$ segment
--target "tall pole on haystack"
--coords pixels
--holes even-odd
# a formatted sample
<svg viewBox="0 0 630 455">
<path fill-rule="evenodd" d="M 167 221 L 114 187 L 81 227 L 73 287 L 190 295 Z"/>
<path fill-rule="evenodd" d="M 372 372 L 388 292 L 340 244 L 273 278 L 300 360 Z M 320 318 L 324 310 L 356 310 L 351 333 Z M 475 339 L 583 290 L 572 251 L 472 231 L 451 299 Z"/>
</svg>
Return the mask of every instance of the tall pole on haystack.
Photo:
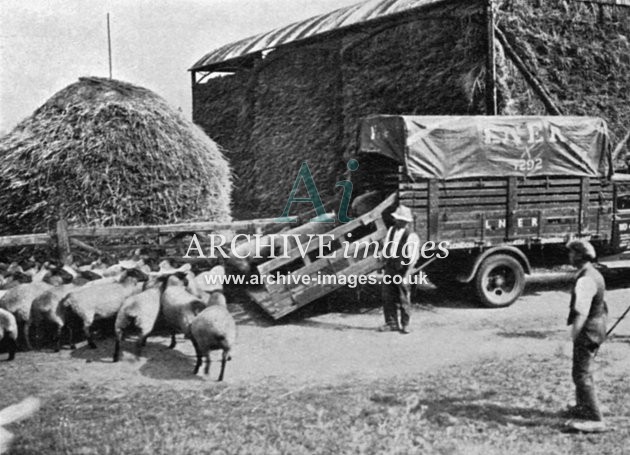
<svg viewBox="0 0 630 455">
<path fill-rule="evenodd" d="M 111 43 L 110 22 L 110 16 L 108 12 L 107 14 L 107 29 L 108 49 L 109 71 L 109 78 L 111 81 L 112 77 L 112 62 Z"/>
<path fill-rule="evenodd" d="M 494 41 L 495 41 L 495 23 L 494 0 L 486 0 L 487 41 L 486 82 L 486 111 L 487 115 L 497 115 L 497 104 L 496 81 L 496 65 Z"/>
</svg>

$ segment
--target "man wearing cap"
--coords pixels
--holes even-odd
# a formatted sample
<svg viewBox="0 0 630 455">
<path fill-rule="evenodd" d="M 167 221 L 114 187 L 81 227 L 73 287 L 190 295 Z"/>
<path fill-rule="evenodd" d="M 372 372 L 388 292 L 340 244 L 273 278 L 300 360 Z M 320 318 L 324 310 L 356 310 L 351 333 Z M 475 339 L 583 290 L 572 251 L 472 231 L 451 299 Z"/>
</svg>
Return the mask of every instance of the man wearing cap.
<svg viewBox="0 0 630 455">
<path fill-rule="evenodd" d="M 410 333 L 409 327 L 410 317 L 409 313 L 410 297 L 410 285 L 406 282 L 410 277 L 410 272 L 419 257 L 420 241 L 418 236 L 409 228 L 409 224 L 414 220 L 410 208 L 400 204 L 392 215 L 395 224 L 389 228 L 383 247 L 383 255 L 385 259 L 384 280 L 382 287 L 382 296 L 385 325 L 379 328 L 380 331 L 399 331 L 404 334 Z"/>
<path fill-rule="evenodd" d="M 569 429 L 587 432 L 605 431 L 605 427 L 596 396 L 592 373 L 592 369 L 595 356 L 599 347 L 606 337 L 606 329 L 608 309 L 604 300 L 605 284 L 603 277 L 594 267 L 592 263 L 595 259 L 596 255 L 594 248 L 588 241 L 579 239 L 571 241 L 567 245 L 570 263 L 578 268 L 571 297 L 569 314 L 567 324 L 571 326 L 571 335 L 573 342 L 573 358 L 572 375 L 576 390 L 576 405 L 565 412 L 565 415 L 577 420 L 571 420 L 566 424 Z"/>
</svg>

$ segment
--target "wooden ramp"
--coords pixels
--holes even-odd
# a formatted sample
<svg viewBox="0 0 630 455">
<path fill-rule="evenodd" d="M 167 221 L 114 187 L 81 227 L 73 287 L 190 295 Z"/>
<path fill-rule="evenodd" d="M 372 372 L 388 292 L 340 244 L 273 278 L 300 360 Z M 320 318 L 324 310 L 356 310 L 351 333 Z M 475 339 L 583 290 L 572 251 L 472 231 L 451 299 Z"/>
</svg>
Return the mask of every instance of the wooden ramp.
<svg viewBox="0 0 630 455">
<path fill-rule="evenodd" d="M 374 243 L 380 243 L 388 232 L 382 215 L 397 201 L 395 192 L 371 211 L 345 224 L 338 225 L 326 233 L 323 244 L 331 244 L 330 248 L 323 249 L 325 254 L 321 255 L 319 238 L 315 236 L 306 249 L 308 237 L 302 234 L 303 252 L 297 246 L 287 252 L 286 257 L 280 257 L 268 260 L 258 266 L 258 274 L 281 278 L 273 284 L 268 283 L 248 290 L 250 297 L 274 319 L 279 319 L 347 284 L 343 276 L 364 275 L 383 267 L 380 257 L 374 258 Z M 336 279 L 322 279 L 335 274 Z M 295 229 L 282 233 L 289 236 Z"/>
</svg>

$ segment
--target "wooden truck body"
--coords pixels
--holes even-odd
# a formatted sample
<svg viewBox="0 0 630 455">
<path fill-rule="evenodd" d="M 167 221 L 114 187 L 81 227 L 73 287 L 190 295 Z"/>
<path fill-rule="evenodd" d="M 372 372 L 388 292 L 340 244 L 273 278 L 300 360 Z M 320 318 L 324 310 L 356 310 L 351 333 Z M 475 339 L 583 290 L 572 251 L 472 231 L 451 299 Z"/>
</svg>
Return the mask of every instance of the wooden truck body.
<svg viewBox="0 0 630 455">
<path fill-rule="evenodd" d="M 566 262 L 565 243 L 572 238 L 585 237 L 593 243 L 600 256 L 630 257 L 630 179 L 613 175 L 611 152 L 605 121 L 597 118 L 581 117 L 532 117 L 374 116 L 363 119 L 359 129 L 357 155 L 359 169 L 351 173 L 354 200 L 372 202 L 353 204 L 355 220 L 335 227 L 328 232 L 335 240 L 329 250 L 340 253 L 345 242 L 356 242 L 352 248 L 364 250 L 364 241 L 382 242 L 391 223 L 390 214 L 400 203 L 410 207 L 414 218 L 412 227 L 423 242 L 448 242 L 448 257 L 421 259 L 416 265 L 417 270 L 424 269 L 437 287 L 472 284 L 481 303 L 491 307 L 508 306 L 523 292 L 525 277 L 536 266 L 544 267 Z M 382 267 L 382 259 L 360 254 L 355 259 L 338 255 L 334 260 L 316 256 L 319 246 L 316 240 L 304 255 L 297 247 L 290 250 L 288 258 L 273 258 L 258 265 L 260 274 L 278 273 L 299 276 L 322 274 L 351 275 L 370 273 Z M 296 282 L 262 286 L 250 290 L 251 297 L 272 316 L 277 319 L 341 287 L 339 283 L 323 285 Z"/>
<path fill-rule="evenodd" d="M 375 116 L 364 119 L 360 129 L 358 159 L 362 167 L 354 185 L 357 194 L 371 191 L 396 192 L 400 203 L 411 207 L 414 217 L 413 228 L 423 242 L 449 242 L 449 257 L 432 263 L 427 270 L 434 284 L 448 286 L 472 282 L 482 303 L 491 306 L 507 306 L 517 299 L 523 290 L 525 274 L 530 272 L 532 265 L 544 267 L 567 261 L 564 246 L 572 237 L 587 237 L 596 247 L 600 260 L 613 256 L 617 259 L 630 252 L 630 179 L 621 175 L 613 175 L 610 145 L 605 122 L 597 117 L 521 117 Z M 398 169 L 397 180 L 382 178 Z"/>
</svg>

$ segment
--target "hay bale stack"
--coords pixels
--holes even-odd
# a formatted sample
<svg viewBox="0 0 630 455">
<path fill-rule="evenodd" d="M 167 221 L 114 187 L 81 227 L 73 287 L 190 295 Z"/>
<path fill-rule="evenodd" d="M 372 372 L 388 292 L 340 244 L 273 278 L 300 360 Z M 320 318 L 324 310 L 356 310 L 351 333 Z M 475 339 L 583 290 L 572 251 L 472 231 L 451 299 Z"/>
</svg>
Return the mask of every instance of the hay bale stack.
<svg viewBox="0 0 630 455">
<path fill-rule="evenodd" d="M 484 114 L 485 32 L 482 3 L 462 0 L 448 2 L 418 15 L 418 21 L 380 30 L 378 25 L 364 33 L 350 32 L 313 44 L 299 44 L 278 48 L 257 62 L 254 70 L 243 70 L 225 78 L 214 78 L 194 88 L 195 104 L 193 120 L 227 149 L 237 178 L 234 200 L 234 214 L 240 218 L 280 216 L 301 162 L 308 161 L 323 200 L 333 201 L 330 207 L 337 210 L 334 200 L 341 195 L 336 182 L 347 177 L 345 162 L 353 152 L 359 118 L 371 114 Z M 227 113 L 231 120 L 223 121 L 214 111 Z M 301 205 L 308 208 L 307 203 L 292 207 L 292 214 L 299 213 Z"/>
<path fill-rule="evenodd" d="M 499 23 L 512 47 L 549 92 L 554 102 L 565 115 L 580 115 L 599 116 L 607 120 L 614 143 L 622 138 L 630 126 L 630 70 L 630 8 L 618 6 L 549 0 L 542 2 L 529 0 L 507 3 L 499 13 Z M 509 92 L 504 94 L 515 108 L 504 112 L 511 114 L 539 114 L 539 106 L 530 106 L 531 92 L 523 82 L 518 80 L 521 76 L 514 71 Z"/>
<path fill-rule="evenodd" d="M 0 140 L 0 233 L 7 234 L 42 231 L 50 228 L 60 216 L 73 225 L 120 225 L 170 223 L 193 220 L 229 221 L 231 182 L 229 166 L 218 146 L 197 127 L 167 105 L 164 100 L 149 90 L 119 81 L 96 78 L 82 78 L 56 94 L 33 114 Z"/>
<path fill-rule="evenodd" d="M 334 200 L 338 192 L 334 185 L 343 175 L 345 167 L 339 144 L 341 131 L 340 110 L 339 64 L 336 50 L 304 46 L 298 50 L 283 48 L 271 53 L 259 64 L 255 95 L 254 120 L 248 143 L 249 160 L 238 171 L 246 186 L 239 186 L 240 194 L 244 196 L 239 202 L 240 213 L 246 217 L 251 212 L 266 216 L 280 216 L 285 205 L 302 162 L 308 163 L 323 202 Z M 293 214 L 312 209 L 311 204 L 299 204 L 291 209 Z M 300 189 L 306 192 L 303 184 Z"/>
<path fill-rule="evenodd" d="M 360 117 L 373 114 L 460 115 L 484 114 L 485 66 L 486 43 L 483 10 L 481 2 L 458 1 L 448 3 L 419 15 L 416 21 L 378 32 L 367 40 L 360 36 L 348 35 L 344 37 L 342 75 L 344 86 L 343 112 L 344 124 L 344 149 L 351 154 L 355 148 L 357 121 Z"/>
</svg>

